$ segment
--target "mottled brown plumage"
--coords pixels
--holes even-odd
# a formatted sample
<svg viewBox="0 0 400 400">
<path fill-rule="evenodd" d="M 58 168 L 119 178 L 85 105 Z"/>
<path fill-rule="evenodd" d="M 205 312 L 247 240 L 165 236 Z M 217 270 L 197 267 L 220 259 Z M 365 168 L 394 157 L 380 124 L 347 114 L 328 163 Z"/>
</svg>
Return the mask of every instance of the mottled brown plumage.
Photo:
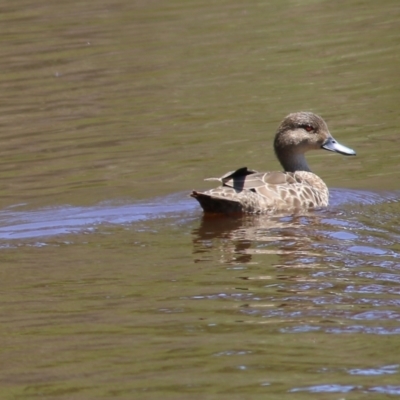
<svg viewBox="0 0 400 400">
<path fill-rule="evenodd" d="M 219 178 L 211 178 L 206 180 L 219 180 L 223 186 L 203 192 L 192 191 L 191 196 L 198 200 L 205 213 L 259 213 L 292 212 L 303 209 L 311 209 L 317 207 L 324 207 L 328 205 L 329 192 L 327 187 L 321 178 L 311 172 L 303 154 L 308 150 L 317 149 L 324 149 L 346 155 L 355 155 L 354 151 L 336 142 L 332 137 L 325 122 L 321 117 L 309 112 L 299 112 L 288 115 L 279 126 L 274 141 L 275 153 L 285 171 L 259 173 L 246 167 L 228 173 Z"/>
</svg>

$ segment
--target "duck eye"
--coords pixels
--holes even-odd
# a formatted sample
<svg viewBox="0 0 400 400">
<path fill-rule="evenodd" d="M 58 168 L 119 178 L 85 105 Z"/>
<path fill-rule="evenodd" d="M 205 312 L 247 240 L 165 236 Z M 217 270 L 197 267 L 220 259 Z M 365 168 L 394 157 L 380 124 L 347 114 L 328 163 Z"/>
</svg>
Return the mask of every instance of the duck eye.
<svg viewBox="0 0 400 400">
<path fill-rule="evenodd" d="M 302 125 L 301 128 L 302 128 L 308 132 L 314 131 L 314 128 L 310 125 Z"/>
</svg>

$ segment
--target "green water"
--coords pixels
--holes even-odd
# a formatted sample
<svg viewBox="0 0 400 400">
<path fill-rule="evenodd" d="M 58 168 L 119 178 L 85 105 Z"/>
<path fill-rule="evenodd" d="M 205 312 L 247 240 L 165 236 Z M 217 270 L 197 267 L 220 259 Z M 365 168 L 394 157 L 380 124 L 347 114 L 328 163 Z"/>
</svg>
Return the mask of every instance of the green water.
<svg viewBox="0 0 400 400">
<path fill-rule="evenodd" d="M 399 176 L 400 33 L 398 26 L 400 7 L 398 1 L 202 1 L 31 2 L 6 0 L 1 6 L 0 91 L 0 142 L 2 194 L 0 198 L 1 399 L 86 399 L 273 399 L 381 399 L 399 396 L 400 275 Z M 307 157 L 311 167 L 333 190 L 329 209 L 295 217 L 203 219 L 198 205 L 186 196 L 191 190 L 211 187 L 204 179 L 244 166 L 262 171 L 280 168 L 272 152 L 274 130 L 287 113 L 302 110 L 313 111 L 323 116 L 336 140 L 357 151 L 357 157 L 347 158 L 326 152 L 313 152 Z"/>
</svg>

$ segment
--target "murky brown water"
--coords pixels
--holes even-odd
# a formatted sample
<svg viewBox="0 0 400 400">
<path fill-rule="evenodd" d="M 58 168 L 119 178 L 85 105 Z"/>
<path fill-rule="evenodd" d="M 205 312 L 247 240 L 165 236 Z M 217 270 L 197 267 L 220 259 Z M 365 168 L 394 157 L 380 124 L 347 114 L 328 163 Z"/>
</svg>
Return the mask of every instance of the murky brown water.
<svg viewBox="0 0 400 400">
<path fill-rule="evenodd" d="M 188 2 L 132 1 L 102 2 L 5 2 L 1 4 L 0 91 L 0 142 L 2 194 L 0 198 L 1 304 L 1 398 L 134 399 L 262 399 L 335 399 L 386 398 L 400 396 L 400 306 L 399 149 L 400 60 L 399 1 L 333 2 L 313 0 Z M 302 215 L 282 217 L 203 218 L 197 203 L 186 196 L 190 190 L 211 187 L 204 179 L 245 165 L 259 170 L 278 169 L 271 147 L 275 127 L 288 112 L 308 109 L 325 117 L 335 138 L 357 151 L 356 159 L 320 152 L 308 156 L 311 167 L 332 187 L 329 209 Z"/>
</svg>

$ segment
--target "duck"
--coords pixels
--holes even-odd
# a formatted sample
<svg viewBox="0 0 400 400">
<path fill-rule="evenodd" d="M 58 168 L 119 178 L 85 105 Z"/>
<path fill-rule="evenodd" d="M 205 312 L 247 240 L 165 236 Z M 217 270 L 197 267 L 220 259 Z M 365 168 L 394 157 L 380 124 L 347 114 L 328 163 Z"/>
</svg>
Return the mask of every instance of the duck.
<svg viewBox="0 0 400 400">
<path fill-rule="evenodd" d="M 310 170 L 305 157 L 306 151 L 322 149 L 347 156 L 355 156 L 356 152 L 336 141 L 332 136 L 323 118 L 311 112 L 301 111 L 287 115 L 280 124 L 276 132 L 273 144 L 275 154 L 284 171 L 260 172 L 244 167 L 229 172 L 218 178 L 208 178 L 207 181 L 218 181 L 222 184 L 216 188 L 202 192 L 194 190 L 189 195 L 197 200 L 205 213 L 218 214 L 243 213 L 256 214 L 294 213 L 299 211 L 327 207 L 329 202 L 329 191 L 327 186 L 321 178 Z"/>
</svg>

